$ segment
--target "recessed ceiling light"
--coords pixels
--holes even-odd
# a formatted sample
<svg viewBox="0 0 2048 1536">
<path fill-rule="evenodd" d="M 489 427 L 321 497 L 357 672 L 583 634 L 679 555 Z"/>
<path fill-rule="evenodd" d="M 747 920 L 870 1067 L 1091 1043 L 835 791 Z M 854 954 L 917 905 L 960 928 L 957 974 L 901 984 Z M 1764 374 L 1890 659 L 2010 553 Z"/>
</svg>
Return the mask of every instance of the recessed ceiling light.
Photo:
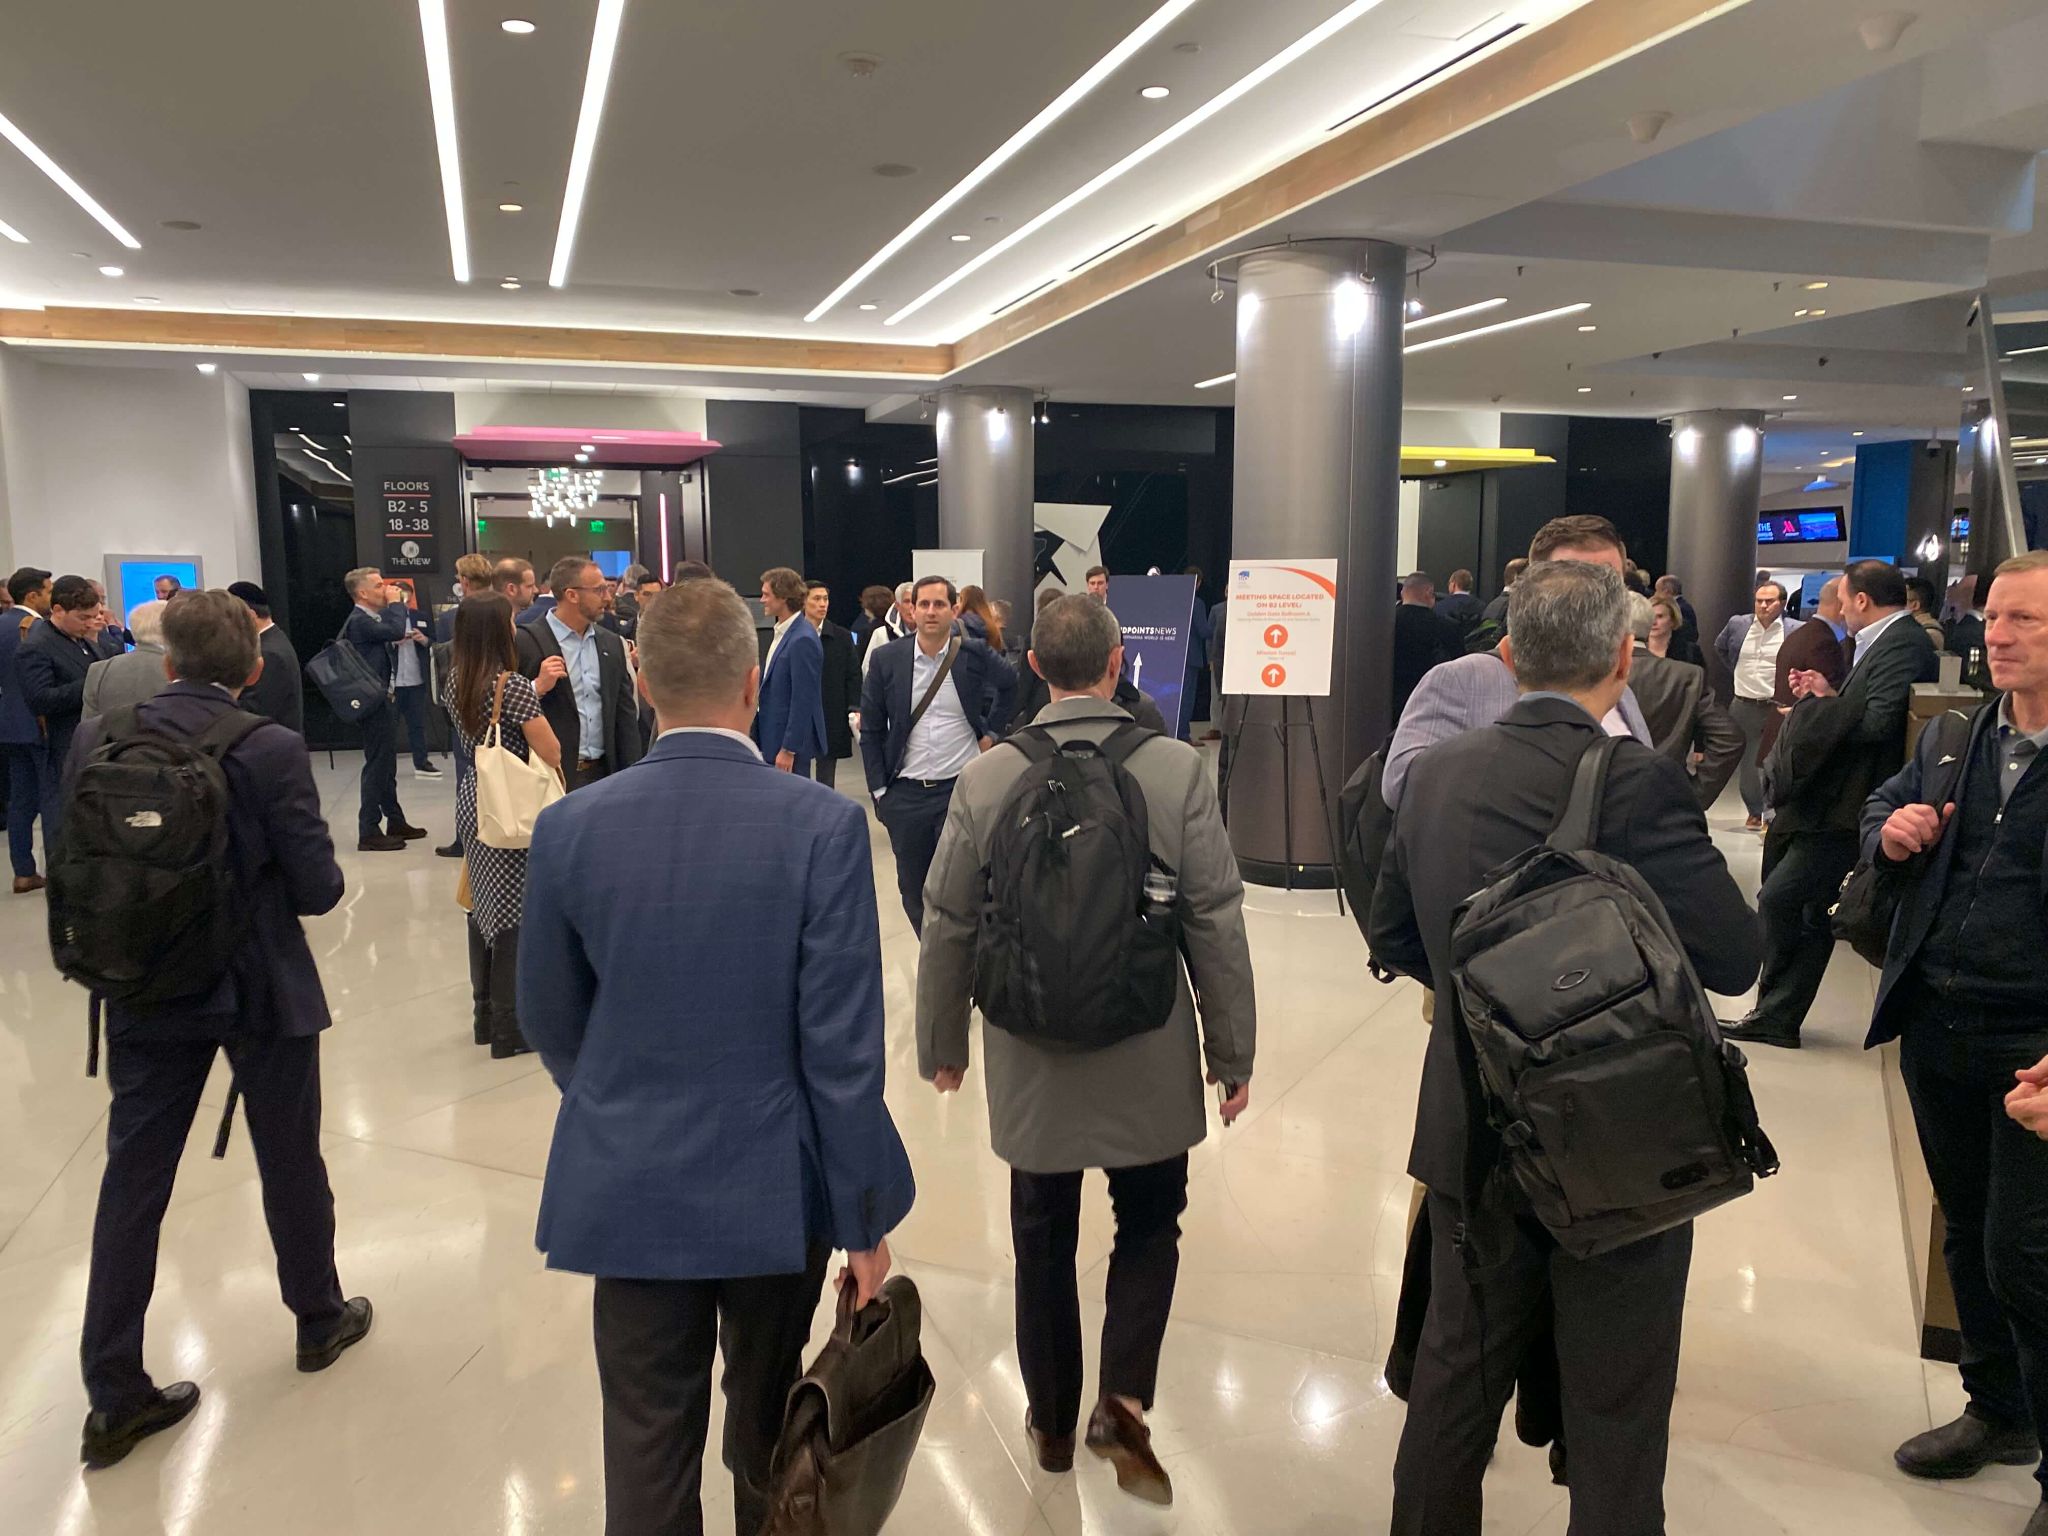
<svg viewBox="0 0 2048 1536">
<path fill-rule="evenodd" d="M 1441 458 L 1433 460 L 1434 467 L 1438 469 L 1445 469 L 1448 465 L 1448 460 Z"/>
<path fill-rule="evenodd" d="M 971 241 L 973 237 L 967 233 L 954 233 L 949 237 L 952 243 L 966 243 Z"/>
<path fill-rule="evenodd" d="M 301 375 L 305 381 L 311 383 L 318 383 L 322 376 L 319 372 L 306 372 Z"/>
<path fill-rule="evenodd" d="M 1792 394 L 1788 393 L 1781 396 L 1781 399 L 1787 402 L 1795 401 L 1800 397 L 1796 394 Z"/>
<path fill-rule="evenodd" d="M 877 303 L 867 302 L 859 305 L 858 308 L 862 311 L 869 312 L 876 311 L 879 307 Z"/>
<path fill-rule="evenodd" d="M 133 250 L 140 250 L 142 245 L 67 173 L 9 119 L 0 114 L 0 137 L 4 137 L 64 191 L 71 199 L 124 247 Z"/>
<path fill-rule="evenodd" d="M 342 409 L 346 408 L 346 400 L 337 400 L 332 402 L 333 408 Z"/>
<path fill-rule="evenodd" d="M 623 15 L 624 0 L 599 0 L 591 47 L 549 279 L 551 287 L 565 286 L 588 182 Z"/>
<path fill-rule="evenodd" d="M 1591 333 L 1598 331 L 1598 326 L 1594 324 L 1581 325 L 1577 328 L 1580 333 Z"/>
<path fill-rule="evenodd" d="M 1236 376 L 1235 371 L 1196 382 L 1193 387 L 1197 389 L 1207 389 L 1223 385 L 1232 382 Z"/>
<path fill-rule="evenodd" d="M 1592 393 L 1592 386 L 1579 386 L 1577 392 L 1580 393 Z"/>
<path fill-rule="evenodd" d="M 1471 339 L 1582 312 L 1590 307 L 1590 302 L 1581 302 L 1529 315 L 1519 317 L 1447 336 L 1409 345 L 1403 349 L 1406 355 L 1454 344 Z"/>
<path fill-rule="evenodd" d="M 1509 301 L 1504 297 L 1497 297 L 1433 314 L 1407 320 L 1404 324 L 1404 332 L 1422 329 L 1503 306 Z"/>
<path fill-rule="evenodd" d="M 1974 391 L 1974 385 L 1964 385 L 1961 392 L 1970 393 Z"/>
<path fill-rule="evenodd" d="M 502 202 L 497 206 L 500 212 L 511 214 L 519 213 L 524 211 L 524 205 L 517 202 Z"/>
<path fill-rule="evenodd" d="M 805 316 L 806 322 L 815 322 L 865 281 L 873 272 L 917 238 L 949 210 L 1028 145 L 1194 4 L 1194 0 L 1167 0 L 1156 11 L 964 176 L 849 276 Z"/>
<path fill-rule="evenodd" d="M 1382 0 L 1354 0 L 1343 8 L 1112 165 L 1017 228 L 1008 236 L 983 251 L 886 320 L 891 325 L 901 322 L 1001 255 L 1191 132 L 1380 5 Z"/>
<path fill-rule="evenodd" d="M 583 452 L 579 452 L 574 456 L 576 461 L 580 463 L 588 461 L 589 455 Z"/>
<path fill-rule="evenodd" d="M 445 0 L 419 0 L 419 11 L 450 253 L 452 274 L 457 282 L 468 282 L 471 277 L 461 177 L 459 143 Z"/>
<path fill-rule="evenodd" d="M 1802 285 L 1805 291 L 1819 291 L 1826 290 L 1829 286 L 1829 282 L 1822 280 L 1808 282 Z"/>
<path fill-rule="evenodd" d="M 596 448 L 594 444 L 588 443 L 580 444 L 580 451 L 585 454 L 591 454 L 596 452 Z"/>
<path fill-rule="evenodd" d="M 1405 310 L 1409 317 L 1420 316 L 1425 310 L 1427 305 L 1418 297 L 1411 297 L 1406 301 Z"/>
<path fill-rule="evenodd" d="M 1857 438 L 1864 436 L 1865 432 L 1858 430 L 1860 431 L 1852 431 L 1851 436 Z"/>
<path fill-rule="evenodd" d="M 97 269 L 101 275 L 110 278 L 118 278 L 124 275 L 125 268 L 115 265 L 102 265 Z"/>
<path fill-rule="evenodd" d="M 1808 312 L 1810 316 L 1816 318 L 1825 316 L 1828 312 L 1825 308 L 1814 308 Z"/>
<path fill-rule="evenodd" d="M 500 288 L 509 291 L 520 289 L 522 285 L 519 279 L 510 276 L 500 281 Z"/>
<path fill-rule="evenodd" d="M 132 302 L 139 305 L 157 305 L 162 303 L 161 297 L 149 295 L 137 295 L 132 297 Z"/>
<path fill-rule="evenodd" d="M 1810 310 L 1806 308 L 1801 308 L 1794 311 L 1794 318 L 1799 318 L 1806 317 L 1810 314 Z"/>
<path fill-rule="evenodd" d="M 1167 98 L 1171 93 L 1169 87 L 1153 85 L 1141 89 L 1139 93 L 1142 98 L 1149 100 L 1158 100 Z"/>
<path fill-rule="evenodd" d="M 217 371 L 217 364 L 209 362 L 202 362 L 195 365 L 198 371 L 204 375 L 211 375 Z"/>
<path fill-rule="evenodd" d="M 533 34 L 537 29 L 535 23 L 522 19 L 511 18 L 501 21 L 501 30 L 509 34 L 521 36 Z"/>
<path fill-rule="evenodd" d="M 15 243 L 24 244 L 29 243 L 28 239 L 15 228 L 4 221 L 0 221 L 0 235 Z"/>
</svg>

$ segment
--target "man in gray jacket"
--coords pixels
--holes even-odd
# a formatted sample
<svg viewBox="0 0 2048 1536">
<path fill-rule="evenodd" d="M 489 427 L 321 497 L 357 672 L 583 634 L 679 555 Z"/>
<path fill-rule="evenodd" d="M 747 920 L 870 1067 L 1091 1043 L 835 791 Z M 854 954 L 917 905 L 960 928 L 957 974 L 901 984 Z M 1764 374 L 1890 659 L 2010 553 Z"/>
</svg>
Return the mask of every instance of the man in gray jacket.
<svg viewBox="0 0 2048 1536">
<path fill-rule="evenodd" d="M 166 673 L 163 628 L 164 601 L 151 600 L 138 606 L 129 617 L 129 628 L 135 642 L 135 650 L 94 662 L 88 670 L 84 686 L 82 718 L 95 717 L 152 698 L 172 681 Z"/>
<path fill-rule="evenodd" d="M 1207 1135 L 1203 1079 L 1220 1085 L 1225 1126 L 1247 1107 L 1254 1052 L 1255 1005 L 1239 878 L 1206 763 L 1193 747 L 1161 736 L 1142 742 L 1124 763 L 1145 798 L 1151 853 L 1178 877 L 1177 905 L 1186 964 L 1167 1023 L 1098 1050 L 1054 1050 L 999 1029 L 984 1030 L 985 1075 L 994 1150 L 1010 1166 L 1020 1364 L 1029 1403 L 1026 1428 L 1042 1469 L 1069 1471 L 1082 1398 L 1082 1337 L 1075 1271 L 1082 1173 L 1105 1169 L 1116 1216 L 1097 1404 L 1086 1429 L 1089 1450 L 1115 1464 L 1120 1487 L 1155 1504 L 1171 1503 L 1171 1481 L 1152 1453 L 1142 1415 L 1150 1409 L 1178 1265 L 1178 1219 L 1186 1203 L 1188 1151 Z M 927 883 L 917 1002 L 919 1069 L 943 1093 L 958 1089 L 969 1062 L 969 1019 L 975 943 L 985 891 L 984 871 L 1004 803 L 1028 764 L 1024 752 L 997 748 L 968 764 L 960 775 Z M 1124 665 L 1120 630 L 1110 609 L 1091 597 L 1067 596 L 1045 607 L 1034 625 L 1028 662 L 1050 685 L 1051 699 L 1036 721 L 1058 742 L 1102 742 L 1131 717 L 1110 701 Z"/>
</svg>

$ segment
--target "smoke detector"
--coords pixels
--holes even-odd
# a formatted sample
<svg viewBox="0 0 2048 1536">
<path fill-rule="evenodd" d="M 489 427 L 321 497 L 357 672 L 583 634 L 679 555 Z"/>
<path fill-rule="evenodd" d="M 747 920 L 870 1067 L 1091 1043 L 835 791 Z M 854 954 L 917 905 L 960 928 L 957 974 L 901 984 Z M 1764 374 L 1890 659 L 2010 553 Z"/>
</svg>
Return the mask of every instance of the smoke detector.
<svg viewBox="0 0 2048 1536">
<path fill-rule="evenodd" d="M 1653 110 L 1633 114 L 1626 121 L 1626 127 L 1632 139 L 1639 144 L 1648 144 L 1656 140 L 1673 116 L 1672 112 L 1661 110 Z"/>
<path fill-rule="evenodd" d="M 864 52 L 849 52 L 839 55 L 839 62 L 852 76 L 863 80 L 871 78 L 879 69 L 884 61 L 879 56 Z"/>
</svg>

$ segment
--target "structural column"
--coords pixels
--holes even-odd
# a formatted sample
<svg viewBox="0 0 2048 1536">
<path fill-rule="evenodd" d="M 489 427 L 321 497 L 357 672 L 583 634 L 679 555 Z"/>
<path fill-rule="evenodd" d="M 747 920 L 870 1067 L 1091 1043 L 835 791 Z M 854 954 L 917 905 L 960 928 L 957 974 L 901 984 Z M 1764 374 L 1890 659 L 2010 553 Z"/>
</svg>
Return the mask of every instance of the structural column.
<svg viewBox="0 0 2048 1536">
<path fill-rule="evenodd" d="M 1228 791 L 1232 844 L 1247 878 L 1279 884 L 1292 864 L 1307 883 L 1331 883 L 1329 830 L 1305 722 L 1312 701 L 1322 755 L 1322 786 L 1332 801 L 1351 770 L 1386 740 L 1389 728 L 1398 517 L 1405 247 L 1363 239 L 1313 241 L 1246 255 L 1238 261 L 1233 557 L 1258 559 L 1337 558 L 1339 608 L 1330 697 L 1289 701 L 1291 782 L 1277 732 L 1282 706 L 1278 700 L 1235 701 L 1227 715 L 1249 712 L 1235 750 Z"/>
<path fill-rule="evenodd" d="M 1034 535 L 1034 395 L 1029 389 L 994 386 L 947 389 L 941 393 L 937 423 L 939 540 L 948 549 L 980 549 L 983 553 L 984 587 L 992 599 L 1009 601 L 1015 615 L 1028 616 L 1031 611 Z"/>
<path fill-rule="evenodd" d="M 1756 411 L 1708 410 L 1673 417 L 1667 568 L 1678 575 L 1699 619 L 1703 639 L 1715 635 L 1730 616 L 1753 610 L 1762 462 L 1762 416 Z M 1705 646 L 1711 677 L 1720 669 L 1709 644 Z"/>
</svg>

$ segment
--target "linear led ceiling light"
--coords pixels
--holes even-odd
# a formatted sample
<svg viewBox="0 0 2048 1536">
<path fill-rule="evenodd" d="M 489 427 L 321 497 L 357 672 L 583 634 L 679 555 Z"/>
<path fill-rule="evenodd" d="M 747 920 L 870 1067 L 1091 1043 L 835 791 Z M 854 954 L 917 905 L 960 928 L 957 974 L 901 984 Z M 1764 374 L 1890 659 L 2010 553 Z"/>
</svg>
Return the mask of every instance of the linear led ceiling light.
<svg viewBox="0 0 2048 1536">
<path fill-rule="evenodd" d="M 1162 30 L 1194 4 L 1196 0 L 1167 0 L 1129 35 L 864 263 L 804 317 L 807 323 L 817 321 L 873 273 L 1059 119 Z"/>
<path fill-rule="evenodd" d="M 1236 376 L 1235 371 L 1196 382 L 1193 387 L 1197 389 L 1207 389 L 1220 386 L 1234 381 Z"/>
<path fill-rule="evenodd" d="M 0 115 L 0 134 L 64 191 L 72 200 L 123 246 L 132 250 L 142 249 L 141 244 L 96 200 L 7 117 Z"/>
<path fill-rule="evenodd" d="M 1403 331 L 1413 331 L 1497 308 L 1505 305 L 1509 301 L 1504 297 L 1496 297 L 1439 313 L 1424 315 L 1406 322 Z"/>
<path fill-rule="evenodd" d="M 550 287 L 560 288 L 566 284 L 569 265 L 576 238 L 622 22 L 625 0 L 599 0 L 587 71 L 549 279 Z"/>
<path fill-rule="evenodd" d="M 1016 245 L 1175 142 L 1382 4 L 1384 0 L 1355 0 L 1135 150 L 971 260 L 886 320 L 886 325 L 898 324 Z"/>
<path fill-rule="evenodd" d="M 466 230 L 448 29 L 444 0 L 418 0 L 453 276 L 457 282 L 468 283 L 471 275 Z"/>
<path fill-rule="evenodd" d="M 28 238 L 3 220 L 0 220 L 0 235 L 15 243 L 28 244 Z"/>
<path fill-rule="evenodd" d="M 1592 307 L 1589 302 L 1581 302 L 1480 327 L 1447 336 L 1409 345 L 1404 348 L 1404 354 L 1413 354 L 1516 328 L 1547 321 L 1582 312 Z"/>
</svg>

